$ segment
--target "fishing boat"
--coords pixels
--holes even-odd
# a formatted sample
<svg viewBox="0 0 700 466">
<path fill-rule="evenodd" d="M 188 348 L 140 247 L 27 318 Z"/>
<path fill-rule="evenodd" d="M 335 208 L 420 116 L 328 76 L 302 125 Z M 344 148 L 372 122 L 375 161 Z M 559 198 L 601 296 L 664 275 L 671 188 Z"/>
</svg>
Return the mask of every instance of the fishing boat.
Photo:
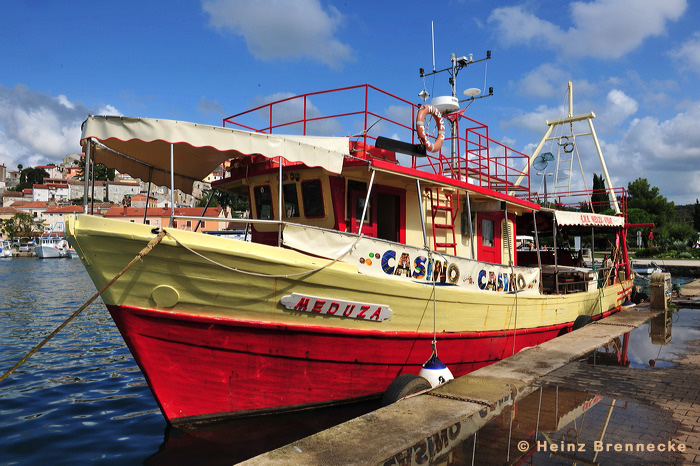
<svg viewBox="0 0 700 466">
<path fill-rule="evenodd" d="M 64 228 L 63 222 L 56 222 L 52 227 L 50 231 L 39 237 L 39 241 L 35 248 L 35 252 L 38 258 L 44 259 L 57 258 L 70 258 L 70 246 L 67 241 L 63 236 Z"/>
<path fill-rule="evenodd" d="M 535 159 L 490 139 L 487 126 L 466 116 L 455 94 L 419 104 L 367 84 L 291 97 L 226 118 L 221 127 L 159 119 L 89 116 L 82 126 L 81 141 L 89 167 L 101 163 L 138 178 L 186 192 L 222 163 L 227 167 L 226 176 L 212 185 L 217 190 L 246 197 L 250 207 L 248 242 L 182 230 L 183 222 L 212 221 L 216 218 L 176 216 L 174 196 L 169 227 L 161 228 L 84 214 L 68 219 L 65 233 L 98 289 L 106 285 L 148 243 L 164 230 L 164 239 L 101 295 L 167 420 L 174 423 L 311 408 L 380 396 L 400 374 L 418 374 L 426 360 L 437 355 L 457 377 L 618 311 L 633 287 L 626 250 L 625 191 L 609 191 L 623 207 L 616 216 L 581 211 L 577 200 L 567 210 L 564 193 L 556 192 L 557 210 L 541 203 L 530 189 L 529 167 Z M 556 243 L 566 231 L 593 230 L 616 246 L 609 266 L 595 270 L 581 266 Z M 553 243 L 549 249 L 515 250 L 516 233 Z M 453 58 L 449 71 L 454 83 L 458 71 L 476 61 Z M 358 98 L 350 107 L 321 112 L 320 102 L 346 103 Z M 300 113 L 283 121 L 274 119 L 292 109 Z M 330 131 L 353 135 L 349 137 L 323 136 Z M 469 103 L 480 97 L 470 91 Z"/>
<path fill-rule="evenodd" d="M 12 257 L 12 248 L 10 242 L 11 241 L 3 240 L 5 241 L 0 241 L 0 258 L 11 257 Z"/>
</svg>

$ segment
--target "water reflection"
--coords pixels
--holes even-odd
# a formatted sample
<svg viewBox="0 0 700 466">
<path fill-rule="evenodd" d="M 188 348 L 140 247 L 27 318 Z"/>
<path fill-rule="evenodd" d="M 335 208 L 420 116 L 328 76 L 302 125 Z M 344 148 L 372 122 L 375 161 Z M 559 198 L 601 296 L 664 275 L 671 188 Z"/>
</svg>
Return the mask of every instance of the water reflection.
<svg viewBox="0 0 700 466">
<path fill-rule="evenodd" d="M 642 461 L 671 462 L 682 459 L 677 452 L 640 452 L 636 443 L 631 443 L 625 437 L 640 438 L 630 431 L 630 426 L 639 425 L 640 419 L 646 420 L 643 428 L 652 430 L 669 422 L 671 416 L 656 408 L 574 389 L 552 385 L 536 387 L 534 392 L 508 406 L 482 426 L 478 426 L 471 420 L 457 422 L 387 459 L 383 465 L 470 464 L 572 464 L 600 464 L 608 462 L 638 464 Z M 622 455 L 613 449 L 618 443 L 629 450 Z"/>
<path fill-rule="evenodd" d="M 188 464 L 200 464 L 203 459 L 203 451 L 207 464 L 233 464 L 277 448 L 338 424 L 380 408 L 382 404 L 380 400 L 349 404 L 349 405 L 290 413 L 220 421 L 174 427 L 169 425 L 165 431 L 164 440 L 157 453 L 146 459 L 145 464 L 153 465 Z"/>
</svg>

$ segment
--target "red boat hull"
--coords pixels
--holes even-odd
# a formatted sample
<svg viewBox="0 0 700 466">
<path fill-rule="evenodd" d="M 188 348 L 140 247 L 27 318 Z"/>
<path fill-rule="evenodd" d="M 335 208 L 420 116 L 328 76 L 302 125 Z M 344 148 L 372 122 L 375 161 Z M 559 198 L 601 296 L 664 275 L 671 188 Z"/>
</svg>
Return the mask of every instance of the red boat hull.
<svg viewBox="0 0 700 466">
<path fill-rule="evenodd" d="M 217 417 L 301 408 L 316 405 L 338 403 L 383 393 L 393 379 L 402 373 L 418 373 L 431 354 L 432 333 L 363 331 L 299 325 L 290 325 L 207 317 L 109 305 L 110 312 L 129 348 L 145 376 L 166 418 L 172 423 L 202 417 Z M 513 331 L 438 334 L 439 356 L 456 377 L 510 356 L 515 351 L 548 341 L 572 326 L 568 324 L 518 330 L 514 340 Z"/>
</svg>

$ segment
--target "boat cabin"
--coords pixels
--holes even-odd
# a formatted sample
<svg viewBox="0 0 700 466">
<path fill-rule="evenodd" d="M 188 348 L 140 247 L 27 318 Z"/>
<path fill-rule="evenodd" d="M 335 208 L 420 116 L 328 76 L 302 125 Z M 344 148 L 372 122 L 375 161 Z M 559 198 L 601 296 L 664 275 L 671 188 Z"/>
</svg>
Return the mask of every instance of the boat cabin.
<svg viewBox="0 0 700 466">
<path fill-rule="evenodd" d="M 566 228 L 607 228 L 614 236 L 610 243 L 622 251 L 624 217 L 608 216 L 582 217 L 580 200 L 567 206 L 564 193 L 558 193 L 555 202 L 543 204 L 530 189 L 529 157 L 490 138 L 487 126 L 456 112 L 444 119 L 437 108 L 417 105 L 369 85 L 291 97 L 226 118 L 222 128 L 166 120 L 120 119 L 116 125 L 113 117 L 89 117 L 82 139 L 96 141 L 85 146 L 93 162 L 109 161 L 110 166 L 155 183 L 185 190 L 226 161 L 224 178 L 212 183 L 215 190 L 239 194 L 248 200 L 250 239 L 256 243 L 299 250 L 311 255 L 332 258 L 343 257 L 362 266 L 360 272 L 400 275 L 408 278 L 503 292 L 564 293 L 588 290 L 599 275 L 562 248 Z M 323 115 L 312 103 L 340 95 L 343 103 L 347 92 L 360 94 L 365 111 Z M 610 253 L 616 273 L 628 258 Z M 534 238 L 524 251 L 518 235 Z M 437 134 L 425 136 L 433 115 Z M 170 134 L 174 142 L 163 141 L 158 134 Z M 138 152 L 139 162 L 122 155 Z M 375 101 L 386 113 L 369 109 Z M 580 211 L 571 215 L 551 207 Z M 316 136 L 333 132 L 351 136 Z M 539 234 L 551 237 L 540 245 Z M 442 126 L 447 119 L 449 132 Z"/>
</svg>

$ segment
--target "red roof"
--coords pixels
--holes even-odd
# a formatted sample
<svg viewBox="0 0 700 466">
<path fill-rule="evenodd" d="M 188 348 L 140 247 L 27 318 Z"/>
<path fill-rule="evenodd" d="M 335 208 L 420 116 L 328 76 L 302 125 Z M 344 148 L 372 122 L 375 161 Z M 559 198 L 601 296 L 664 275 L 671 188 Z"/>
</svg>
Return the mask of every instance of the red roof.
<svg viewBox="0 0 700 466">
<path fill-rule="evenodd" d="M 28 188 L 23 190 L 23 194 L 32 194 L 33 190 Z"/>
<path fill-rule="evenodd" d="M 146 208 L 130 207 L 113 207 L 104 213 L 104 217 L 143 217 Z M 201 207 L 193 207 L 191 208 L 175 208 L 175 215 L 194 216 L 201 216 L 205 209 Z M 169 217 L 171 212 L 171 208 L 149 208 L 147 215 L 149 217 Z M 207 216 L 218 216 L 221 211 L 221 206 L 211 207 L 207 209 Z"/>
<path fill-rule="evenodd" d="M 48 214 L 69 213 L 83 213 L 83 206 L 71 205 L 65 206 L 55 206 L 47 208 L 48 209 L 44 212 Z"/>
<path fill-rule="evenodd" d="M 72 185 L 83 185 L 84 181 L 77 180 L 71 179 L 67 179 L 69 180 L 65 180 L 66 183 Z M 103 180 L 95 180 L 94 182 L 95 186 L 103 186 L 107 183 Z M 92 185 L 92 181 L 90 181 L 90 185 Z"/>
<path fill-rule="evenodd" d="M 67 184 L 61 183 L 63 184 L 48 184 L 50 185 L 42 184 L 34 184 L 33 187 L 35 189 L 40 189 L 61 188 L 68 188 L 68 184 Z"/>
<path fill-rule="evenodd" d="M 13 214 L 20 213 L 29 214 L 28 212 L 21 210 L 11 206 L 7 207 L 0 207 L 0 214 Z"/>
<path fill-rule="evenodd" d="M 23 209 L 40 208 L 46 208 L 48 207 L 47 202 L 43 201 L 38 201 L 34 202 L 30 201 L 17 201 L 13 203 L 13 206 L 18 207 L 25 208 Z"/>
<path fill-rule="evenodd" d="M 23 197 L 23 193 L 22 192 L 14 191 L 5 191 L 2 196 L 5 197 Z"/>
<path fill-rule="evenodd" d="M 139 186 L 139 184 L 138 182 L 126 181 L 109 181 L 108 183 L 112 185 L 116 185 L 135 186 Z"/>
</svg>

